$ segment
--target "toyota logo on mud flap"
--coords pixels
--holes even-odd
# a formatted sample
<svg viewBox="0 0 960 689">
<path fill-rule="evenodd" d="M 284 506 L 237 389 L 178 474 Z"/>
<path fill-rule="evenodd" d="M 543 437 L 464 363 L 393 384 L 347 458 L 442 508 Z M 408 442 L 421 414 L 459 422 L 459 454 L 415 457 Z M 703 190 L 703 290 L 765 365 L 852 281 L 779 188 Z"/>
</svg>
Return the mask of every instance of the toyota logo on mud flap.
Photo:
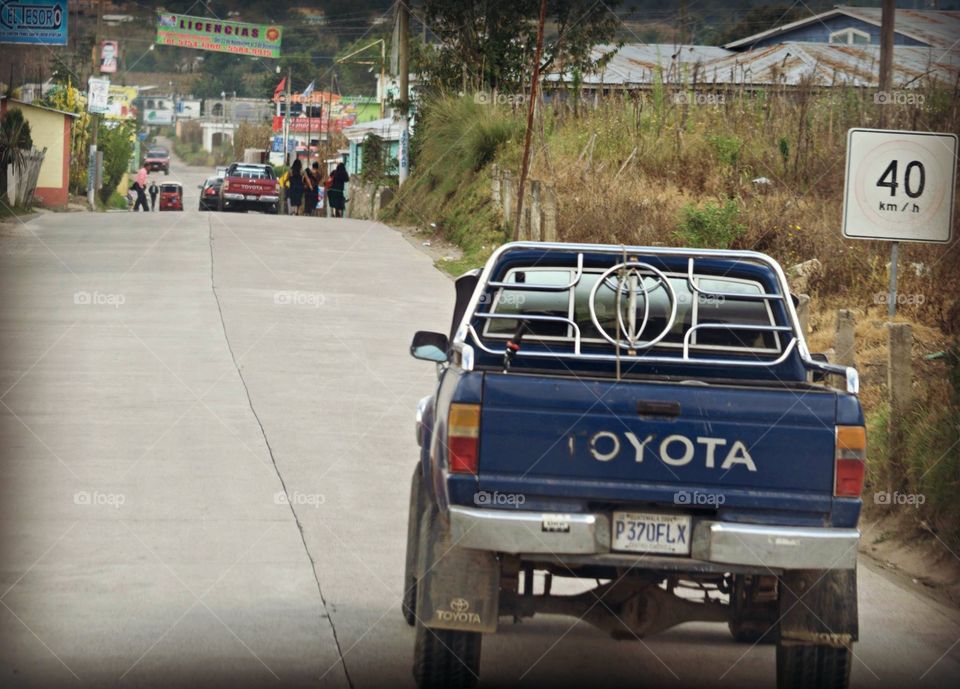
<svg viewBox="0 0 960 689">
<path fill-rule="evenodd" d="M 449 610 L 436 610 L 435 615 L 439 622 L 472 625 L 480 625 L 482 624 L 479 614 L 475 612 L 469 612 L 470 605 L 468 601 L 461 597 L 452 598 L 449 604 Z"/>
</svg>

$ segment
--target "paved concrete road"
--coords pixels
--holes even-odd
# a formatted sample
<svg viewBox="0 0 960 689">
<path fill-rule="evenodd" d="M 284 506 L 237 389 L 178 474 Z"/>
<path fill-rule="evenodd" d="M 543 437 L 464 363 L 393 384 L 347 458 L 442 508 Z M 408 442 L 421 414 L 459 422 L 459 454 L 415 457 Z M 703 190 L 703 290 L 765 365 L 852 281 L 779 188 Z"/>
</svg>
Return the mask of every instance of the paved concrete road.
<svg viewBox="0 0 960 689">
<path fill-rule="evenodd" d="M 394 231 L 366 222 L 196 212 L 196 186 L 207 172 L 176 166 L 171 176 L 186 184 L 186 213 L 49 215 L 0 230 L 0 442 L 3 470 L 0 504 L 0 686 L 49 687 L 90 686 L 356 687 L 409 686 L 413 635 L 399 613 L 408 483 L 416 452 L 412 431 L 413 405 L 431 388 L 433 370 L 405 353 L 416 329 L 446 329 L 452 300 L 451 283 Z M 554 616 L 509 626 L 483 642 L 483 686 L 774 686 L 774 649 L 733 644 L 722 625 L 688 625 L 642 642 L 613 642 L 584 623 Z M 960 621 L 954 612 L 909 593 L 869 567 L 860 567 L 862 627 L 853 681 L 856 686 L 954 686 L 960 673 Z"/>
</svg>

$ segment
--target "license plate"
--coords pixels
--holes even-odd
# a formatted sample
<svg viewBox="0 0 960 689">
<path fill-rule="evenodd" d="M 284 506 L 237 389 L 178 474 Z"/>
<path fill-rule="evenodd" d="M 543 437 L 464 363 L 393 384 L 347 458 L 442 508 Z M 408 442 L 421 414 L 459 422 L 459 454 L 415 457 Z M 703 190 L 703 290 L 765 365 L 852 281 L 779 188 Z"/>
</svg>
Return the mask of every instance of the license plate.
<svg viewBox="0 0 960 689">
<path fill-rule="evenodd" d="M 691 525 L 691 517 L 686 515 L 675 515 L 655 513 L 631 512 L 615 512 L 613 516 L 612 549 L 622 551 L 685 555 L 690 553 Z"/>
<path fill-rule="evenodd" d="M 251 194 L 253 195 L 248 195 L 246 196 L 246 200 L 255 201 L 257 201 L 259 197 L 255 194 Z"/>
</svg>

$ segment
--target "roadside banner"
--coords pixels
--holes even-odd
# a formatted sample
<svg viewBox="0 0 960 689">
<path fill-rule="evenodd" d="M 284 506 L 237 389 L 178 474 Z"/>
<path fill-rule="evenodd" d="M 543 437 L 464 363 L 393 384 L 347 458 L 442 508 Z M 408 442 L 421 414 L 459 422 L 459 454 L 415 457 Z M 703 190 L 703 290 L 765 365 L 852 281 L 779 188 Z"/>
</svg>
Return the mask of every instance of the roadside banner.
<svg viewBox="0 0 960 689">
<path fill-rule="evenodd" d="M 105 116 L 108 119 L 124 120 L 136 118 L 137 110 L 133 104 L 138 95 L 138 91 L 137 87 L 117 85 L 112 83 L 109 88 L 109 106 Z"/>
<path fill-rule="evenodd" d="M 108 78 L 100 78 L 90 77 L 88 83 L 88 89 L 87 108 L 90 113 L 101 114 L 108 112 L 109 108 L 110 86 L 110 82 Z"/>
<path fill-rule="evenodd" d="M 281 26 L 225 21 L 165 12 L 160 12 L 158 16 L 156 44 L 271 58 L 279 58 L 282 32 Z"/>
<path fill-rule="evenodd" d="M 37 45 L 67 45 L 68 19 L 67 0 L 4 0 L 0 5 L 0 43 L 30 44 Z"/>
</svg>

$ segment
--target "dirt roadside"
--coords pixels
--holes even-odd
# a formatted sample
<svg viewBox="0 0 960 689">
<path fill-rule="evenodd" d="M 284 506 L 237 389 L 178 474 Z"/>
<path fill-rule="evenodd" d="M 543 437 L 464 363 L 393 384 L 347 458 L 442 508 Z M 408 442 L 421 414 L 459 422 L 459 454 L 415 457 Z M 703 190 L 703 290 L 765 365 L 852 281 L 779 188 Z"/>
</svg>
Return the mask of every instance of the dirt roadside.
<svg viewBox="0 0 960 689">
<path fill-rule="evenodd" d="M 862 533 L 860 551 L 880 570 L 905 587 L 951 607 L 960 608 L 960 555 L 954 552 L 923 522 L 904 515 L 873 515 L 861 519 L 860 526 Z"/>
</svg>

